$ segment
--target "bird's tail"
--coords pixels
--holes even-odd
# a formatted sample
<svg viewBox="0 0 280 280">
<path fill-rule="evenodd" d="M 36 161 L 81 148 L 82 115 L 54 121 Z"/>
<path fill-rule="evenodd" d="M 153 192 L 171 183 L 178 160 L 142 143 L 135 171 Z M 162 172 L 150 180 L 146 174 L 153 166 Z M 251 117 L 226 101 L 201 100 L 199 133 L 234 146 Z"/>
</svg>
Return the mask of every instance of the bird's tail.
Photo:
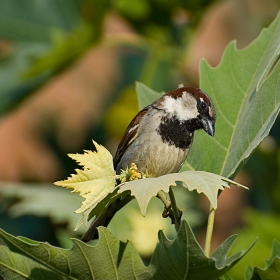
<svg viewBox="0 0 280 280">
<path fill-rule="evenodd" d="M 103 214 L 95 219 L 94 219 L 86 233 L 82 236 L 81 240 L 85 242 L 89 242 L 90 240 L 97 239 L 98 237 L 98 233 L 97 229 L 100 225 L 101 226 L 107 227 L 111 220 L 117 212 L 131 200 L 134 198 L 130 195 L 126 195 L 123 199 L 119 199 L 117 200 L 113 203 L 106 209 Z"/>
<path fill-rule="evenodd" d="M 107 226 L 109 223 L 111 219 L 110 220 L 106 217 L 107 215 L 108 210 L 106 210 L 103 214 L 95 219 L 94 219 L 89 228 L 86 232 L 82 237 L 81 240 L 85 242 L 90 242 L 88 241 L 93 240 L 98 238 L 98 234 L 97 227 L 102 226 Z"/>
</svg>

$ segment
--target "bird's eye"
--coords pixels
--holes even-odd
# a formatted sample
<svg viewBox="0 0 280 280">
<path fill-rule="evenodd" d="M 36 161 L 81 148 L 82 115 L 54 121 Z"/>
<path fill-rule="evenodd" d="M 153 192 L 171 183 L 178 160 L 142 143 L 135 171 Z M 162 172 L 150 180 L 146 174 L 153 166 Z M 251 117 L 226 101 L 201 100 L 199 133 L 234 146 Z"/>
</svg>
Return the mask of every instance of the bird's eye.
<svg viewBox="0 0 280 280">
<path fill-rule="evenodd" d="M 202 111 L 205 111 L 207 109 L 207 105 L 204 101 L 200 103 L 199 106 Z"/>
</svg>

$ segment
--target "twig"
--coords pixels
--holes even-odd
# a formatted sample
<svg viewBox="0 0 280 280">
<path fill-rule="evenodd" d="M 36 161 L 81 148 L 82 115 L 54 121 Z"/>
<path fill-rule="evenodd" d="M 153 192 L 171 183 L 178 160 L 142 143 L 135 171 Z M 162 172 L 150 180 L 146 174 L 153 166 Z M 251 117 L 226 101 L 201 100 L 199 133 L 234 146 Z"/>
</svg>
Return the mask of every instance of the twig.
<svg viewBox="0 0 280 280">
<path fill-rule="evenodd" d="M 169 191 L 169 195 L 171 203 L 172 211 L 173 209 L 174 220 L 175 228 L 178 233 L 180 227 L 181 221 L 181 216 L 182 212 L 180 212 L 177 206 L 174 194 L 172 189 L 170 186 Z"/>
<path fill-rule="evenodd" d="M 169 199 L 168 199 L 165 194 L 161 189 L 159 192 L 158 190 L 157 196 L 163 203 L 165 206 L 162 215 L 163 218 L 168 218 L 168 216 L 171 220 L 171 222 L 173 225 L 174 217 L 173 211 L 171 207 L 171 203 Z"/>
<path fill-rule="evenodd" d="M 182 211 L 180 211 L 177 207 L 175 197 L 173 192 L 171 188 L 169 190 L 169 194 L 170 200 L 166 197 L 165 193 L 161 190 L 157 193 L 157 197 L 162 201 L 165 206 L 165 208 L 162 214 L 162 217 L 167 218 L 168 216 L 171 220 L 171 224 L 175 224 L 175 228 L 177 232 L 178 232 L 180 225 L 180 220 L 182 215 Z"/>
<path fill-rule="evenodd" d="M 159 192 L 158 190 L 157 196 L 163 203 L 164 204 L 166 209 L 169 209 L 171 207 L 171 203 L 169 199 L 168 199 L 165 194 L 161 189 Z"/>
<path fill-rule="evenodd" d="M 211 205 L 210 208 L 208 219 L 207 229 L 205 242 L 204 253 L 206 257 L 209 257 L 210 255 L 211 247 L 211 243 L 213 231 L 214 226 L 215 210 Z"/>
</svg>

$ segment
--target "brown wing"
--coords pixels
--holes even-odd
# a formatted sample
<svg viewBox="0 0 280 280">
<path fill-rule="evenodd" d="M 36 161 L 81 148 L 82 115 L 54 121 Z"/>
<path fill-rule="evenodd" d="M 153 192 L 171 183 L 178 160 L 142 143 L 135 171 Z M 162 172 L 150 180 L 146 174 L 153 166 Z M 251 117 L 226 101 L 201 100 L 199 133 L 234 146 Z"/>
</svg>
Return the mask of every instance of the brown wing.
<svg viewBox="0 0 280 280">
<path fill-rule="evenodd" d="M 128 126 L 124 134 L 124 135 L 119 144 L 115 155 L 113 161 L 114 166 L 115 170 L 122 157 L 127 148 L 134 140 L 137 136 L 138 132 L 138 128 L 140 120 L 147 112 L 149 108 L 149 106 L 141 110 L 133 119 Z"/>
</svg>

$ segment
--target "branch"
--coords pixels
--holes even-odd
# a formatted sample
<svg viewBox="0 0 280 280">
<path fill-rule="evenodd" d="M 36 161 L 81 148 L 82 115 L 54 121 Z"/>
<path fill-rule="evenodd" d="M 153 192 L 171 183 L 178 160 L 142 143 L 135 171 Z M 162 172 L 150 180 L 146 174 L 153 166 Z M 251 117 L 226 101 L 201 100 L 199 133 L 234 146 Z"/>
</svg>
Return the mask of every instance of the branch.
<svg viewBox="0 0 280 280">
<path fill-rule="evenodd" d="M 175 228 L 178 233 L 178 231 L 180 226 L 180 222 L 182 214 L 182 210 L 181 212 L 177 207 L 175 197 L 171 187 L 169 189 L 169 194 L 170 200 L 166 197 L 165 193 L 161 190 L 157 193 L 157 197 L 162 201 L 165 206 L 165 208 L 161 216 L 165 218 L 170 217 L 172 225 L 173 224 L 175 224 Z"/>
</svg>

